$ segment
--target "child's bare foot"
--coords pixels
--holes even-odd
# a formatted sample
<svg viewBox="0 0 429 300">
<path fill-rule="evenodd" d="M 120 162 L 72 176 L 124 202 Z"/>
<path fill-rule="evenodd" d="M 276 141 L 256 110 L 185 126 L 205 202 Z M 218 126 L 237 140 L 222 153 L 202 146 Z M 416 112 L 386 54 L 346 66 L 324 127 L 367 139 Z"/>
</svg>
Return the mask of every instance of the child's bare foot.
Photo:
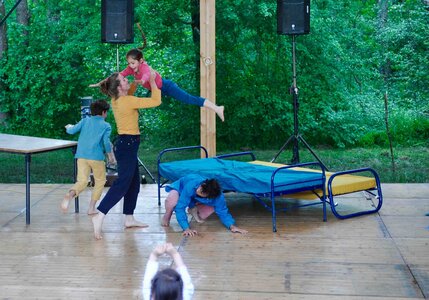
<svg viewBox="0 0 429 300">
<path fill-rule="evenodd" d="M 198 224 L 199 223 L 203 223 L 204 221 L 205 220 L 201 219 L 198 213 L 198 209 L 196 206 L 194 207 L 193 208 L 188 210 L 189 212 Z"/>
<path fill-rule="evenodd" d="M 98 210 L 94 208 L 88 208 L 87 214 L 89 215 L 93 215 L 98 214 Z"/>
<path fill-rule="evenodd" d="M 165 227 L 169 227 L 170 223 L 169 220 L 171 219 L 167 217 L 169 216 L 164 215 L 161 222 L 161 226 Z"/>
<path fill-rule="evenodd" d="M 224 106 L 217 106 L 216 110 L 215 111 L 218 116 L 222 121 L 223 123 L 224 121 Z"/>
<path fill-rule="evenodd" d="M 145 227 L 149 227 L 149 225 L 135 220 L 133 215 L 126 215 L 125 218 L 125 224 L 124 224 L 126 228 L 136 227 L 140 227 L 144 228 Z"/>
<path fill-rule="evenodd" d="M 100 212 L 95 216 L 92 219 L 92 221 L 94 229 L 94 235 L 95 239 L 99 240 L 102 239 L 102 233 L 101 235 L 103 221 L 105 216 L 106 215 Z"/>
<path fill-rule="evenodd" d="M 70 202 L 74 197 L 75 194 L 71 191 L 70 191 L 67 193 L 66 194 L 61 202 L 60 206 L 61 210 L 63 213 L 67 213 L 68 207 Z"/>
<path fill-rule="evenodd" d="M 89 215 L 93 215 L 98 213 L 98 211 L 95 207 L 95 206 L 97 202 L 98 201 L 95 201 L 91 200 L 91 201 L 88 208 L 87 214 Z"/>
</svg>

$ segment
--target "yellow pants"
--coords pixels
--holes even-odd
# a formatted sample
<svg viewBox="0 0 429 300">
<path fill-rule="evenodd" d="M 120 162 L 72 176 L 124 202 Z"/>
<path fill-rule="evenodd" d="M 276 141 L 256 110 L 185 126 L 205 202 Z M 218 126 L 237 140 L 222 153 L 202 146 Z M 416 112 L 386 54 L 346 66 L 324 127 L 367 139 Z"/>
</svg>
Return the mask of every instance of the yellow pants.
<svg viewBox="0 0 429 300">
<path fill-rule="evenodd" d="M 91 197 L 91 201 L 96 201 L 100 200 L 103 189 L 106 182 L 106 169 L 104 161 L 96 160 L 90 160 L 79 158 L 77 161 L 78 174 L 77 175 L 77 182 L 72 186 L 70 190 L 74 190 L 77 196 L 86 188 L 88 184 L 88 180 L 91 170 L 93 174 L 94 180 L 94 185 Z"/>
</svg>

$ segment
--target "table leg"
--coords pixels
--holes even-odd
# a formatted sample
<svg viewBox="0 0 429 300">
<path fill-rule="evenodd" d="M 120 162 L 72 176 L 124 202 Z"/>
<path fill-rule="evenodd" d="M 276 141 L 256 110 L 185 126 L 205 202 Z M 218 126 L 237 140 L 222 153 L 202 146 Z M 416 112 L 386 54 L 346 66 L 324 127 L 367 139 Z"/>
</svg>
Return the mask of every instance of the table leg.
<svg viewBox="0 0 429 300">
<path fill-rule="evenodd" d="M 78 159 L 74 158 L 74 182 L 76 182 L 77 178 L 77 160 Z M 79 196 L 75 197 L 75 213 L 79 213 L 79 197 L 77 197 Z M 73 151 L 73 155 L 75 154 L 76 150 L 76 148 L 73 148 L 72 151 Z"/>
<path fill-rule="evenodd" d="M 26 223 L 27 225 L 30 224 L 30 205 L 31 207 L 30 200 L 30 168 L 31 158 L 31 154 L 27 154 L 25 155 L 26 173 Z"/>
</svg>

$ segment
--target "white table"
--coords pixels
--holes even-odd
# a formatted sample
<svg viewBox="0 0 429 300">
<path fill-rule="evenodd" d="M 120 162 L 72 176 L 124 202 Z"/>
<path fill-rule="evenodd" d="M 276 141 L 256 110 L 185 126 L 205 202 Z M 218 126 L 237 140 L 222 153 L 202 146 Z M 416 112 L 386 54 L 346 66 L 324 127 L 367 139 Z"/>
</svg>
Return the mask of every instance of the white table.
<svg viewBox="0 0 429 300">
<path fill-rule="evenodd" d="M 77 145 L 77 141 L 72 141 L 55 139 L 35 137 L 6 134 L 0 134 L 0 152 L 4 152 L 25 155 L 26 181 L 26 224 L 30 224 L 30 170 L 31 156 L 34 154 L 53 151 L 72 147 L 73 153 L 75 152 Z M 75 211 L 79 213 L 78 198 L 75 198 Z M 76 160 L 74 160 L 74 179 L 76 179 L 77 169 Z"/>
</svg>

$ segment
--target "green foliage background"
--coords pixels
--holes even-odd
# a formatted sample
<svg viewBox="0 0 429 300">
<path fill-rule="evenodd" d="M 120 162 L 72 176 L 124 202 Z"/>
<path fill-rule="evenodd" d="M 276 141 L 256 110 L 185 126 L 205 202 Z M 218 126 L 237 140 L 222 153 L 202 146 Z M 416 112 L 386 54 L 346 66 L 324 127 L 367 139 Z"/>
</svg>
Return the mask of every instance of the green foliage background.
<svg viewBox="0 0 429 300">
<path fill-rule="evenodd" d="M 413 145 L 428 146 L 429 130 L 429 110 L 428 5 L 419 0 L 377 1 L 311 0 L 311 34 L 296 36 L 297 80 L 299 91 L 299 117 L 300 131 L 310 144 L 337 147 L 388 145 L 385 122 L 384 97 L 388 97 L 389 119 L 394 145 Z M 28 0 L 30 23 L 28 28 L 23 28 L 12 13 L 7 22 L 8 51 L 3 56 L 0 66 L 0 111 L 6 113 L 8 117 L 1 127 L 0 132 L 67 139 L 63 125 L 80 120 L 80 97 L 105 98 L 96 90 L 87 87 L 117 70 L 116 57 L 117 45 L 101 43 L 101 0 L 51 1 Z M 289 88 L 292 83 L 292 37 L 277 34 L 276 0 L 217 0 L 216 5 L 216 41 L 217 103 L 225 106 L 226 122 L 217 122 L 217 149 L 260 148 L 279 148 L 293 131 L 293 106 Z M 190 93 L 199 94 L 199 0 L 169 1 L 135 0 L 135 21 L 140 22 L 148 40 L 145 57 L 149 64 L 165 77 L 173 80 Z M 199 109 L 170 99 L 163 99 L 162 107 L 145 111 L 141 116 L 141 126 L 147 143 L 172 146 L 199 144 Z M 125 53 L 142 42 L 136 27 L 134 44 L 118 46 L 121 70 L 126 66 Z M 5 0 L 7 11 L 16 3 L 11 0 Z M 142 95 L 146 92 L 142 89 L 138 91 Z"/>
</svg>

